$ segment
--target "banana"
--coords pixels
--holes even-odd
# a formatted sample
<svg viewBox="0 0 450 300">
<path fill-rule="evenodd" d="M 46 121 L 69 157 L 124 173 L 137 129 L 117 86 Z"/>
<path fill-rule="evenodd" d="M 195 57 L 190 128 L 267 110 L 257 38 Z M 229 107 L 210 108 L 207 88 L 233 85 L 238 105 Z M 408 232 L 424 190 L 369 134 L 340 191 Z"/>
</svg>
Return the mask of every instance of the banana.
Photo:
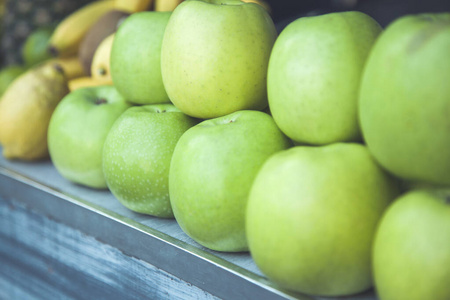
<svg viewBox="0 0 450 300">
<path fill-rule="evenodd" d="M 81 77 L 73 79 L 68 82 L 68 85 L 71 92 L 78 89 L 86 87 L 98 86 L 103 85 L 113 85 L 112 81 L 111 80 L 93 79 L 95 78 L 84 76 L 86 77 Z"/>
<path fill-rule="evenodd" d="M 110 65 L 110 56 L 115 34 L 113 33 L 104 39 L 97 48 L 93 57 L 91 68 L 91 75 L 94 79 L 111 80 Z"/>
<path fill-rule="evenodd" d="M 114 9 L 115 0 L 99 0 L 90 3 L 75 11 L 60 22 L 56 28 L 50 39 L 49 50 L 54 57 L 66 57 L 76 55 L 80 44 L 84 36 L 100 17 L 110 10 Z"/>
<path fill-rule="evenodd" d="M 78 57 L 79 56 L 70 56 L 72 57 L 64 58 L 58 58 L 47 61 L 47 63 L 55 63 L 59 65 L 60 65 L 63 70 L 67 80 L 71 80 L 77 78 L 85 76 L 87 76 Z"/>
<path fill-rule="evenodd" d="M 156 11 L 172 11 L 184 0 L 155 0 L 154 9 Z"/>
<path fill-rule="evenodd" d="M 129 13 L 133 13 L 137 12 L 150 10 L 152 6 L 153 2 L 153 0 L 115 0 L 115 9 L 127 12 Z"/>
</svg>

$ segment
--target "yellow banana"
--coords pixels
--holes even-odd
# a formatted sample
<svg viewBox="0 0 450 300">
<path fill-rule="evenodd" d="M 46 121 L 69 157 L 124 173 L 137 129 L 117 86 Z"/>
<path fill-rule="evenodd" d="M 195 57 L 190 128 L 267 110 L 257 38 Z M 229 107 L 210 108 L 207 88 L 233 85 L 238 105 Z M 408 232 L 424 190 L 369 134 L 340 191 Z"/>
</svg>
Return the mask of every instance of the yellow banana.
<svg viewBox="0 0 450 300">
<path fill-rule="evenodd" d="M 146 11 L 150 9 L 153 3 L 153 0 L 115 0 L 115 9 L 127 12 L 132 13 L 143 11 Z"/>
<path fill-rule="evenodd" d="M 111 80 L 110 65 L 110 56 L 115 34 L 113 33 L 104 39 L 97 48 L 92 60 L 91 69 L 91 76 L 95 79 Z"/>
<path fill-rule="evenodd" d="M 79 77 L 68 81 L 68 85 L 69 89 L 71 92 L 78 89 L 86 87 L 90 87 L 104 85 L 113 85 L 112 81 L 110 80 L 97 79 L 90 77 Z"/>
<path fill-rule="evenodd" d="M 184 0 L 155 0 L 154 9 L 156 11 L 172 11 Z"/>
<path fill-rule="evenodd" d="M 64 72 L 65 76 L 67 80 L 71 80 L 77 78 L 82 77 L 87 75 L 84 70 L 78 57 L 79 56 L 70 56 L 72 57 L 64 58 L 60 58 L 52 59 L 47 62 L 52 63 L 56 63 L 61 66 Z"/>
<path fill-rule="evenodd" d="M 79 46 L 84 36 L 91 27 L 103 15 L 114 8 L 115 0 L 99 0 L 90 3 L 77 10 L 68 16 L 59 23 L 51 37 L 50 42 L 49 50 L 55 57 L 67 57 L 77 54 Z"/>
</svg>

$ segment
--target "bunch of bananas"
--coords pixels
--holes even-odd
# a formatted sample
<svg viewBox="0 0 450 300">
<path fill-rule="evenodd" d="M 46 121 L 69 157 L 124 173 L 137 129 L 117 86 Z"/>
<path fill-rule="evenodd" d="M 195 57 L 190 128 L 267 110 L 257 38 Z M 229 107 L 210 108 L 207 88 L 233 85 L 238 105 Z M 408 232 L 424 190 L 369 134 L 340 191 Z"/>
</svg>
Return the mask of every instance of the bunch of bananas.
<svg viewBox="0 0 450 300">
<path fill-rule="evenodd" d="M 79 54 L 82 43 L 84 38 L 93 27 L 95 27 L 101 18 L 110 12 L 115 11 L 119 11 L 130 14 L 142 11 L 152 10 L 159 11 L 171 11 L 184 0 L 98 0 L 88 4 L 77 10 L 60 22 L 56 28 L 50 40 L 49 51 L 57 58 L 63 60 L 70 60 L 74 64 L 61 67 L 69 74 L 69 88 L 72 90 L 87 86 L 92 86 L 106 84 L 112 85 L 112 81 L 109 73 L 109 57 L 112 45 L 113 36 L 109 34 L 105 37 L 105 41 L 96 45 L 95 53 L 91 59 L 93 60 L 89 69 L 81 65 L 83 60 Z M 93 58 L 98 57 L 95 61 Z"/>
<path fill-rule="evenodd" d="M 65 57 L 77 55 L 80 44 L 84 36 L 88 31 L 103 14 L 114 8 L 115 2 L 114 0 L 103 0 L 101 1 L 95 1 L 86 5 L 78 10 L 75 11 L 59 23 L 54 32 L 50 40 L 50 45 L 49 49 L 54 56 L 59 57 Z"/>
</svg>

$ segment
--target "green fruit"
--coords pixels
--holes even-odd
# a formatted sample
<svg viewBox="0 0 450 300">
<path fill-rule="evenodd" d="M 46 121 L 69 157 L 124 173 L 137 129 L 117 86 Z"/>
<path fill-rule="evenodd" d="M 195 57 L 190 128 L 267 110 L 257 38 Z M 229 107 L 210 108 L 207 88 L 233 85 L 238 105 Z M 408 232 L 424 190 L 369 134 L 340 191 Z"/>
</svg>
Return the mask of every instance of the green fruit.
<svg viewBox="0 0 450 300">
<path fill-rule="evenodd" d="M 1 97 L 13 81 L 27 70 L 24 66 L 16 65 L 11 65 L 1 69 L 0 74 L 0 97 Z"/>
<path fill-rule="evenodd" d="M 381 29 L 376 21 L 364 13 L 354 11 L 334 13 L 318 16 L 300 18 L 288 25 L 281 33 L 274 46 L 270 59 L 268 70 L 268 93 L 270 110 L 277 124 L 286 135 L 298 143 L 320 145 L 336 142 L 358 141 L 361 139 L 357 112 L 357 102 L 361 76 L 365 62 L 371 48 Z"/>
<path fill-rule="evenodd" d="M 149 104 L 166 103 L 170 102 L 162 80 L 161 69 L 161 47 L 164 31 L 172 12 L 140 12 L 133 14 L 124 21 L 116 32 L 110 58 L 112 80 L 119 92 L 131 102 L 138 104 Z"/>
<path fill-rule="evenodd" d="M 371 253 L 373 239 L 378 222 L 387 206 L 398 194 L 397 183 L 375 163 L 366 147 L 359 144 L 337 143 L 320 147 L 298 146 L 276 154 L 269 158 L 258 173 L 251 189 L 247 209 L 246 229 L 250 252 L 256 264 L 267 277 L 284 288 L 303 293 L 326 296 L 337 296 L 355 294 L 369 289 L 372 285 Z"/>
<path fill-rule="evenodd" d="M 266 11 L 259 4 L 230 0 L 210 0 L 206 1 L 184 1 L 175 9 L 170 19 L 164 34 L 161 57 L 161 66 L 163 81 L 170 99 L 172 103 L 188 115 L 200 118 L 212 118 L 226 115 L 238 110 L 249 109 L 264 109 L 267 105 L 266 79 L 268 62 L 271 50 L 277 34 L 272 20 Z"/>
<path fill-rule="evenodd" d="M 244 251 L 248 249 L 245 231 L 245 210 L 249 191 L 254 178 L 264 161 L 272 154 L 287 148 L 292 145 L 277 127 L 271 116 L 260 111 L 239 111 L 222 117 L 204 121 L 186 131 L 180 139 L 175 148 L 171 163 L 169 175 L 169 190 L 172 207 L 176 219 L 183 231 L 200 244 L 211 249 L 221 251 Z"/>
<path fill-rule="evenodd" d="M 48 130 L 48 146 L 51 159 L 58 172 L 67 179 L 76 183 L 93 188 L 107 188 L 102 167 L 102 158 L 103 146 L 110 129 L 116 120 L 130 105 L 117 91 L 113 86 L 97 86 L 75 90 L 66 96 L 57 107 L 51 118 Z"/>
<path fill-rule="evenodd" d="M 50 38 L 54 28 L 46 27 L 48 28 L 39 28 L 32 32 L 27 38 L 24 43 L 22 50 L 22 54 L 23 60 L 26 66 L 30 67 L 37 64 L 49 59 L 52 57 L 48 51 L 48 47 Z"/>
<path fill-rule="evenodd" d="M 360 122 L 364 138 L 371 152 L 379 163 L 390 172 L 407 180 L 427 182 L 433 184 L 450 185 L 450 157 L 447 153 L 450 148 L 450 118 L 448 112 L 450 112 L 450 13 L 404 16 L 388 26 L 376 43 L 368 59 L 361 85 L 359 105 Z"/>
<path fill-rule="evenodd" d="M 383 300 L 421 300 L 425 299 L 442 300 L 450 300 L 450 189 L 428 189 L 411 191 L 397 199 L 388 209 L 381 221 L 374 241 L 373 262 L 375 285 L 378 296 Z"/>
<path fill-rule="evenodd" d="M 160 104 L 134 107 L 129 109 L 119 117 L 110 131 L 104 145 L 103 154 L 103 169 L 108 187 L 113 194 L 124 206 L 136 212 L 148 214 L 155 216 L 168 218 L 173 216 L 169 198 L 168 180 L 170 163 L 175 146 L 183 133 L 198 122 L 198 121 L 184 114 L 171 104 Z"/>
</svg>

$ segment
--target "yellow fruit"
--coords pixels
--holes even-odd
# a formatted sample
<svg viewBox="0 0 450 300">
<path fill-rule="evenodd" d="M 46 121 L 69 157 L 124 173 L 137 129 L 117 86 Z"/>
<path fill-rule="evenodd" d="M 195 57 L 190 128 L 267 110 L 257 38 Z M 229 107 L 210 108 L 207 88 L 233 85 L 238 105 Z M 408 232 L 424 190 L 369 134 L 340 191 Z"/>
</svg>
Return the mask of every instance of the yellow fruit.
<svg viewBox="0 0 450 300">
<path fill-rule="evenodd" d="M 111 77 L 110 68 L 110 56 L 115 34 L 113 33 L 107 37 L 101 42 L 96 51 L 93 58 L 91 66 L 91 76 L 95 79 L 110 80 L 112 81 Z"/>
<path fill-rule="evenodd" d="M 56 28 L 51 36 L 49 49 L 54 56 L 59 57 L 65 57 L 72 56 L 78 53 L 79 46 L 84 36 L 89 30 L 98 20 L 103 15 L 114 8 L 114 0 L 99 0 L 90 3 L 77 10 L 61 21 Z"/>
<path fill-rule="evenodd" d="M 95 79 L 91 77 L 81 77 L 69 81 L 68 84 L 70 91 L 72 91 L 76 90 L 80 88 L 96 86 L 105 85 L 113 85 L 113 84 L 112 80 L 109 80 Z"/>
<path fill-rule="evenodd" d="M 172 11 L 184 0 L 155 0 L 154 9 L 156 11 Z"/>
<path fill-rule="evenodd" d="M 0 143 L 3 147 L 3 154 L 5 158 L 10 159 L 34 160 L 48 158 L 47 137 L 47 131 L 49 122 L 52 114 L 55 108 L 62 98 L 69 92 L 66 79 L 60 66 L 53 64 L 42 64 L 32 69 L 31 69 L 16 79 L 8 88 L 4 94 L 0 103 Z"/>
<path fill-rule="evenodd" d="M 56 63 L 61 66 L 64 72 L 65 76 L 67 80 L 71 80 L 76 78 L 83 77 L 87 75 L 85 72 L 83 67 L 78 57 L 79 56 L 71 56 L 73 57 L 63 58 L 59 58 L 48 61 L 48 63 Z"/>
<path fill-rule="evenodd" d="M 153 3 L 153 0 L 115 0 L 115 9 L 127 12 L 132 13 L 143 11 L 146 11 L 150 9 Z"/>
</svg>

